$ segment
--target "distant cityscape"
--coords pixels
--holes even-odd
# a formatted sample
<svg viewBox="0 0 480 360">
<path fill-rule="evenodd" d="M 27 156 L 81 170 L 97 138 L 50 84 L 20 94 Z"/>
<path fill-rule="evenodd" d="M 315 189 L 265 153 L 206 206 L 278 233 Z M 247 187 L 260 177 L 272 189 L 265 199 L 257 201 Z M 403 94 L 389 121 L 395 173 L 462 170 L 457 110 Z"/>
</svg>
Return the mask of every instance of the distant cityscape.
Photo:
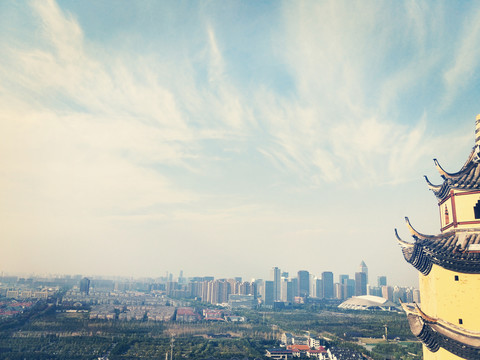
<svg viewBox="0 0 480 360">
<path fill-rule="evenodd" d="M 291 305 L 322 301 L 334 303 L 343 301 L 353 297 L 369 295 L 383 298 L 396 304 L 403 302 L 420 302 L 420 292 L 417 288 L 396 286 L 388 283 L 386 276 L 378 276 L 373 283 L 369 277 L 367 265 L 362 260 L 353 278 L 345 274 L 339 274 L 336 282 L 334 272 L 324 271 L 318 276 L 306 270 L 300 270 L 294 275 L 275 267 L 270 270 L 269 280 L 259 279 L 244 281 L 240 276 L 229 279 L 216 279 L 212 276 L 204 276 L 184 277 L 182 270 L 176 278 L 172 273 L 167 273 L 165 277 L 137 279 L 109 279 L 101 277 L 86 278 L 81 275 L 70 276 L 36 277 L 0 276 L 0 296 L 15 299 L 46 299 L 63 288 L 68 289 L 63 299 L 84 302 L 87 296 L 94 303 L 104 304 L 109 302 L 108 298 L 117 294 L 134 292 L 148 294 L 154 297 L 165 297 L 178 300 L 189 299 L 215 305 L 255 308 L 259 306 L 276 309 Z"/>
<path fill-rule="evenodd" d="M 246 281 L 240 277 L 225 279 L 206 276 L 185 277 L 181 270 L 177 277 L 170 273 L 158 278 L 126 279 L 77 275 L 39 276 L 22 277 L 2 274 L 0 278 L 0 327 L 17 329 L 16 346 L 2 344 L 10 353 L 34 355 L 58 352 L 69 358 L 68 339 L 81 339 L 86 345 L 74 351 L 88 357 L 93 354 L 99 359 L 120 359 L 123 353 L 138 357 L 146 351 L 154 358 L 164 357 L 173 360 L 175 351 L 178 357 L 222 355 L 251 353 L 253 358 L 279 359 L 314 358 L 323 360 L 372 359 L 368 354 L 379 341 L 404 353 L 418 354 L 422 347 L 411 343 L 406 335 L 405 318 L 400 309 L 400 302 L 419 302 L 420 296 L 418 289 L 389 285 L 386 276 L 378 276 L 372 286 L 367 265 L 362 260 L 354 277 L 326 271 L 317 276 L 306 270 L 300 270 L 293 274 L 283 271 L 278 267 L 271 268 L 269 279 L 257 279 Z M 371 310 L 364 313 L 370 318 L 368 327 L 362 326 L 362 317 L 353 316 L 350 310 Z M 151 345 L 142 329 L 146 326 L 153 333 L 164 334 Z M 106 326 L 113 336 L 99 337 L 91 330 Z M 352 349 L 343 341 L 358 341 L 357 336 L 368 342 L 367 337 L 374 337 L 373 343 L 357 342 Z M 27 319 L 38 319 L 51 325 L 33 326 L 34 335 Z M 44 345 L 36 345 L 36 340 L 46 336 L 54 337 L 55 341 Z M 243 337 L 250 338 L 241 349 L 235 347 Z M 132 342 L 126 339 L 124 333 L 139 339 Z M 271 314 L 284 314 L 284 319 Z M 377 352 L 385 352 L 378 344 Z M 388 344 L 388 337 L 395 342 Z M 387 324 L 391 331 L 387 336 Z M 93 336 L 94 344 L 88 343 Z M 309 322 L 304 324 L 305 315 Z"/>
</svg>

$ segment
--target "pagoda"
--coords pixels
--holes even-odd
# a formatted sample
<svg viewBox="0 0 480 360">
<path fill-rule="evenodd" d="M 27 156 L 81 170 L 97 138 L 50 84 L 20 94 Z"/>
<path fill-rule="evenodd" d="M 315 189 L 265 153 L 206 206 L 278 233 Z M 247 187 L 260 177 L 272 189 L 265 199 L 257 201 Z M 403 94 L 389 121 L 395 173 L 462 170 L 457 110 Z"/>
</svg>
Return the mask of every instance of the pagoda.
<svg viewBox="0 0 480 360">
<path fill-rule="evenodd" d="M 466 162 L 457 173 L 447 173 L 435 158 L 434 162 L 444 182 L 439 185 L 434 185 L 425 176 L 428 186 L 437 198 L 440 217 L 441 233 L 437 235 L 424 235 L 415 230 L 406 217 L 407 225 L 413 237 L 413 242 L 402 241 L 395 228 L 395 233 L 406 261 L 419 271 L 419 281 L 421 304 L 403 304 L 412 333 L 424 343 L 424 360 L 465 359 L 480 359 L 480 115 L 476 117 L 475 145 Z"/>
</svg>

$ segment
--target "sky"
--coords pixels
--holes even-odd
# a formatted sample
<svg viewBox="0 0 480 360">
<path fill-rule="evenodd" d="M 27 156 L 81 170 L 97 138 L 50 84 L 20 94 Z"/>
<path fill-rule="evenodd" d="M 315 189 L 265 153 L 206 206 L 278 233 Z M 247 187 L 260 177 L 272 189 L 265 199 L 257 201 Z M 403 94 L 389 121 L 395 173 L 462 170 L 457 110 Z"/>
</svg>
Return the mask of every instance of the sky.
<svg viewBox="0 0 480 360">
<path fill-rule="evenodd" d="M 185 276 L 267 278 L 274 265 L 293 275 L 304 268 L 317 276 L 326 271 L 353 276 L 362 260 L 368 265 L 371 283 L 380 275 L 387 275 L 390 284 L 417 286 L 418 274 L 404 259 L 393 232 L 396 227 L 404 240 L 412 240 L 403 220 L 406 215 L 418 231 L 428 234 L 440 233 L 437 203 L 422 177 L 426 174 L 433 183 L 442 183 L 432 160 L 437 157 L 447 172 L 459 171 L 474 145 L 475 116 L 480 112 L 479 98 L 480 36 L 480 2 L 423 1 L 382 2 L 378 1 L 40 1 L 0 2 L 0 270 L 5 273 L 70 274 L 141 277 L 157 277 L 183 270 Z"/>
</svg>

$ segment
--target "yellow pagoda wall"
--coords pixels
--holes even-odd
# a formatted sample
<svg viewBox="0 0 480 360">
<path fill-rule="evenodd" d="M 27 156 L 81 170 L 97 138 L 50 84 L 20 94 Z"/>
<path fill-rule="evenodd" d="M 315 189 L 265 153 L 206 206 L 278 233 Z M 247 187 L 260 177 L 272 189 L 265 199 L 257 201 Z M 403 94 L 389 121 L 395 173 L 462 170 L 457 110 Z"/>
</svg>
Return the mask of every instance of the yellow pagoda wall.
<svg viewBox="0 0 480 360">
<path fill-rule="evenodd" d="M 429 316 L 443 320 L 468 330 L 480 331 L 480 314 L 478 300 L 480 296 L 480 275 L 476 274 L 466 274 L 450 271 L 434 264 L 430 273 L 426 276 L 420 274 L 419 280 L 421 299 L 421 309 Z M 459 280 L 454 280 L 456 275 Z M 458 321 L 462 319 L 462 324 Z"/>
<path fill-rule="evenodd" d="M 474 212 L 474 207 L 480 199 L 480 192 L 467 192 L 455 191 L 454 199 L 456 212 L 457 222 L 459 222 L 458 228 L 480 228 L 480 219 L 475 219 Z M 462 222 L 466 222 L 469 224 L 462 224 Z"/>
<path fill-rule="evenodd" d="M 459 273 L 448 270 L 434 264 L 430 273 L 426 276 L 420 274 L 419 280 L 419 284 L 421 296 L 421 309 L 429 316 L 443 320 L 467 330 L 480 331 L 480 314 L 478 300 L 480 293 L 480 275 Z M 437 353 L 431 353 L 428 349 L 424 347 L 424 360 L 439 360 L 462 359 L 441 348 Z M 455 280 L 456 275 L 459 280 Z"/>
<path fill-rule="evenodd" d="M 439 204 L 439 208 L 442 231 L 450 231 L 454 229 L 471 228 L 480 228 L 480 219 L 475 219 L 474 208 L 477 203 L 480 199 L 480 191 L 460 191 L 456 190 L 449 197 Z"/>
</svg>

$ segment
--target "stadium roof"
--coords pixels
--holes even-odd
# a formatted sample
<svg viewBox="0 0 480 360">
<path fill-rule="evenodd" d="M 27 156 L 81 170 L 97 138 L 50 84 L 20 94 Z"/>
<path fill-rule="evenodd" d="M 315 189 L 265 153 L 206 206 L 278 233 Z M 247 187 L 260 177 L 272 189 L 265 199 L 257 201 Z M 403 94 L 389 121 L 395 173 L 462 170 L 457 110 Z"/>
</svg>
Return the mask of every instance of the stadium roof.
<svg viewBox="0 0 480 360">
<path fill-rule="evenodd" d="M 396 304 L 382 297 L 375 296 L 369 295 L 359 296 L 348 299 L 339 305 L 338 307 L 343 309 L 360 310 L 380 310 L 387 311 L 397 308 Z"/>
</svg>

